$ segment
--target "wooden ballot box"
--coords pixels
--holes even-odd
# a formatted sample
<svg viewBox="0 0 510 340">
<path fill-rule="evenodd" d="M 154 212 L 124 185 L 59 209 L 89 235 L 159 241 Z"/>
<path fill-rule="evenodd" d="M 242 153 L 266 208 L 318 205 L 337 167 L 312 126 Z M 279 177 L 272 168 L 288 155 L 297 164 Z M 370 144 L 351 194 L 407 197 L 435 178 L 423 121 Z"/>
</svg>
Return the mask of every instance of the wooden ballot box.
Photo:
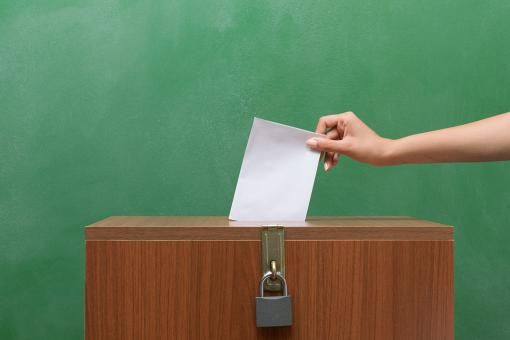
<svg viewBox="0 0 510 340">
<path fill-rule="evenodd" d="M 436 223 L 401 217 L 313 217 L 304 222 L 283 224 L 284 263 L 280 264 L 292 301 L 292 325 L 285 327 L 257 328 L 255 302 L 259 292 L 259 283 L 264 270 L 263 231 L 279 227 L 263 227 L 263 223 L 244 223 L 228 221 L 226 217 L 119 217 L 109 217 L 86 228 L 85 337 L 89 340 L 168 339 L 294 339 L 311 340 L 334 339 L 374 339 L 431 340 L 454 339 L 453 227 Z"/>
</svg>

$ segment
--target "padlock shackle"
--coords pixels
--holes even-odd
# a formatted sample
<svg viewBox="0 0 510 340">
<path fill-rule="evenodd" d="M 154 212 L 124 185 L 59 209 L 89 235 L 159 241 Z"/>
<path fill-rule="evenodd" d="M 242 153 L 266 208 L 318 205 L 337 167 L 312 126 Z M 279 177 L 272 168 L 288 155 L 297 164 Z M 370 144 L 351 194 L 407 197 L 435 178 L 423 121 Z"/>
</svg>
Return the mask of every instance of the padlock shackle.
<svg viewBox="0 0 510 340">
<path fill-rule="evenodd" d="M 259 293 L 260 297 L 264 297 L 264 284 L 267 279 L 271 278 L 274 274 L 270 271 L 263 276 L 259 284 Z M 284 296 L 288 296 L 288 292 L 287 285 L 285 278 L 280 274 L 276 272 L 276 279 L 280 281 Z"/>
</svg>

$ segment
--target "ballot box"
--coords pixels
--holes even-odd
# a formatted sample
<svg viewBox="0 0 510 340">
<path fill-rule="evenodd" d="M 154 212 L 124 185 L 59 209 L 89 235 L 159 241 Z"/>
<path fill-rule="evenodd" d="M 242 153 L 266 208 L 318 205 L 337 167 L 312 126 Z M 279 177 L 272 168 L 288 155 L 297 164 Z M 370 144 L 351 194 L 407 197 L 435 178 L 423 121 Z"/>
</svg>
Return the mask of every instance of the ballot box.
<svg viewBox="0 0 510 340">
<path fill-rule="evenodd" d="M 306 339 L 368 339 L 437 340 L 454 338 L 454 306 L 453 227 L 406 217 L 310 217 L 304 222 L 269 224 L 265 223 L 229 221 L 226 217 L 146 217 L 119 216 L 107 218 L 85 228 L 86 258 L 85 293 L 85 338 L 89 340 L 142 339 Z M 257 324 L 257 298 L 260 294 L 262 275 L 269 277 L 262 285 L 263 294 L 270 297 L 283 295 L 284 283 L 291 301 L 291 326 L 263 327 Z"/>
</svg>

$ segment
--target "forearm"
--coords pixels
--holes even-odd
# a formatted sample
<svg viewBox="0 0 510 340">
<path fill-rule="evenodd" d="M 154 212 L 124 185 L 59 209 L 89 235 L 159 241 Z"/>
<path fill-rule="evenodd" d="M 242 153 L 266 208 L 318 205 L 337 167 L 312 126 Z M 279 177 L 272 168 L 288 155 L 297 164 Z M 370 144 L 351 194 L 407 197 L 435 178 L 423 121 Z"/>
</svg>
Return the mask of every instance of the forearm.
<svg viewBox="0 0 510 340">
<path fill-rule="evenodd" d="M 471 123 L 440 130 L 432 131 L 409 136 L 399 139 L 388 141 L 385 153 L 385 163 L 389 165 L 420 163 L 463 162 L 478 162 L 487 161 L 510 160 L 510 113 L 506 113 Z"/>
</svg>

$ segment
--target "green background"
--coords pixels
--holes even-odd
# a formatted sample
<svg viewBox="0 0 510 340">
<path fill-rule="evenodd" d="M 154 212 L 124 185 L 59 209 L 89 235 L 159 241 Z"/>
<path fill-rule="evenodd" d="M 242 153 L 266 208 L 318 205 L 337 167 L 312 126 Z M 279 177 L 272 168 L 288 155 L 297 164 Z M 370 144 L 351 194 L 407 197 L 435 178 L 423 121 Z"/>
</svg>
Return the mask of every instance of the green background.
<svg viewBox="0 0 510 340">
<path fill-rule="evenodd" d="M 320 115 L 351 110 L 383 136 L 395 138 L 413 133 L 459 124 L 510 110 L 510 1 L 454 0 L 315 1 L 191 0 L 114 1 L 110 0 L 56 1 L 8 0 L 0 2 L 0 339 L 80 339 L 83 331 L 84 226 L 110 215 L 228 215 L 253 115 L 312 131 Z M 342 158 L 338 167 L 328 174 L 319 171 L 308 215 L 410 215 L 456 226 L 456 334 L 458 339 L 510 339 L 510 163 L 429 165 L 376 168 Z"/>
</svg>

